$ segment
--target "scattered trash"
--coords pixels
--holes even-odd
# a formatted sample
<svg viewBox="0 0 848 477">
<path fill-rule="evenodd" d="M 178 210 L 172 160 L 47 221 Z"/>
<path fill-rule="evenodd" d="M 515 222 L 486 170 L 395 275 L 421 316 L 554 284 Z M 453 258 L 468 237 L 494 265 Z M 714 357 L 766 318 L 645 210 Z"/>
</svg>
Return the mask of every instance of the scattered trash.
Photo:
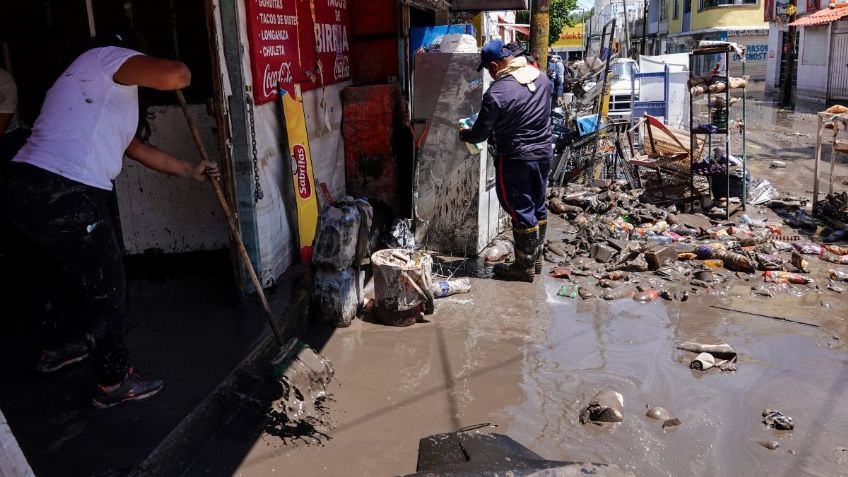
<svg viewBox="0 0 848 477">
<path fill-rule="evenodd" d="M 797 251 L 793 251 L 791 258 L 791 264 L 800 270 L 805 273 L 810 273 L 809 262 L 800 255 Z"/>
<path fill-rule="evenodd" d="M 471 291 L 471 286 L 469 278 L 462 278 L 460 279 L 452 279 L 436 281 L 432 283 L 431 288 L 432 293 L 435 298 L 441 298 L 450 296 L 456 294 L 467 293 Z"/>
<path fill-rule="evenodd" d="M 795 428 L 792 418 L 783 414 L 781 412 L 768 409 L 765 409 L 762 414 L 763 418 L 763 422 L 767 427 L 779 430 L 791 430 Z"/>
<path fill-rule="evenodd" d="M 769 440 L 761 440 L 757 443 L 764 447 L 770 450 L 774 450 L 780 447 L 780 445 L 777 441 Z"/>
<path fill-rule="evenodd" d="M 841 271 L 835 270 L 829 270 L 829 276 L 831 280 L 835 281 L 848 282 L 848 272 Z"/>
<path fill-rule="evenodd" d="M 490 263 L 508 262 L 514 260 L 514 243 L 505 239 L 499 239 L 495 238 L 492 242 L 490 246 L 485 249 L 481 255 L 483 256 L 485 261 Z"/>
<path fill-rule="evenodd" d="M 572 269 L 560 266 L 556 266 L 551 270 L 550 275 L 555 278 L 569 278 L 572 273 Z"/>
<path fill-rule="evenodd" d="M 844 288 L 838 286 L 833 280 L 829 280 L 827 289 L 838 293 L 842 293 L 844 292 Z"/>
<path fill-rule="evenodd" d="M 818 244 L 811 242 L 796 242 L 791 245 L 800 253 L 803 254 L 817 255 L 821 255 L 822 251 L 822 246 Z"/>
<path fill-rule="evenodd" d="M 668 419 L 669 414 L 667 410 L 659 406 L 650 407 L 646 413 L 646 416 L 650 418 L 660 420 L 664 420 Z"/>
<path fill-rule="evenodd" d="M 557 295 L 563 297 L 572 298 L 576 298 L 578 294 L 580 286 L 577 284 L 568 284 L 564 285 L 558 290 Z"/>
<path fill-rule="evenodd" d="M 787 163 L 783 161 L 782 161 L 775 160 L 771 161 L 770 166 L 772 168 L 780 168 L 782 169 L 787 167 Z"/>
<path fill-rule="evenodd" d="M 678 418 L 672 418 L 663 422 L 662 427 L 663 429 L 676 427 L 682 425 L 682 421 Z"/>
<path fill-rule="evenodd" d="M 601 422 L 623 422 L 623 395 L 615 391 L 606 389 L 598 392 L 590 401 L 588 406 L 581 411 L 579 418 L 580 423 L 585 425 L 588 422 L 598 423 Z"/>
<path fill-rule="evenodd" d="M 813 283 L 813 279 L 808 277 L 783 271 L 765 271 L 763 275 L 765 282 L 800 284 L 808 284 Z"/>
<path fill-rule="evenodd" d="M 691 369 L 705 371 L 713 367 L 720 369 L 722 371 L 736 371 L 738 357 L 736 352 L 729 344 L 722 344 L 714 345 L 691 342 L 685 342 L 678 345 L 677 348 L 683 350 L 699 354 L 691 361 L 689 366 Z"/>
</svg>

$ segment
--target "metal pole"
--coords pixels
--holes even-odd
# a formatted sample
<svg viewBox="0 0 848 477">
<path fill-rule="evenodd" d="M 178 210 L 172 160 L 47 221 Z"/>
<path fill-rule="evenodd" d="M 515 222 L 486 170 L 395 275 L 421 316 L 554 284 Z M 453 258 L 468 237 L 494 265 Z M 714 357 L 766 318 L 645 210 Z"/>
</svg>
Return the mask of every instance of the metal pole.
<svg viewBox="0 0 848 477">
<path fill-rule="evenodd" d="M 744 211 L 747 211 L 747 179 L 748 175 L 747 170 L 747 151 L 746 140 L 747 116 L 746 112 L 747 106 L 747 85 L 742 92 L 742 128 L 741 132 L 742 136 L 742 154 L 743 168 L 742 207 Z M 742 75 L 745 76 L 746 70 L 746 62 L 742 61 Z M 728 106 L 728 129 L 729 127 L 729 103 Z"/>
<path fill-rule="evenodd" d="M 624 36 L 626 44 L 626 55 L 624 55 L 622 51 L 622 57 L 630 56 L 631 45 L 630 30 L 630 25 L 628 20 L 627 5 L 627 0 L 622 0 L 624 21 L 624 30 L 625 34 Z"/>
<path fill-rule="evenodd" d="M 640 47 L 640 55 L 645 55 L 646 45 L 647 27 L 649 8 L 649 4 L 648 0 L 643 0 L 644 2 L 643 24 L 642 33 L 642 41 Z"/>
<path fill-rule="evenodd" d="M 819 188 L 819 165 L 821 158 L 821 152 L 824 132 L 823 121 L 823 113 L 817 113 L 817 137 L 815 158 L 814 171 L 813 200 L 813 210 L 815 211 L 818 202 Z"/>
<path fill-rule="evenodd" d="M 92 0 L 86 0 L 85 3 L 88 24 L 90 37 L 92 39 L 96 37 L 96 30 Z"/>
<path fill-rule="evenodd" d="M 532 0 L 531 7 L 530 38 L 531 45 L 530 46 L 531 51 L 538 59 L 538 64 L 544 68 L 547 64 L 549 37 L 549 0 Z"/>
<path fill-rule="evenodd" d="M 785 107 L 791 104 L 792 96 L 792 81 L 795 74 L 794 70 L 795 54 L 795 45 L 796 27 L 790 25 L 795 21 L 796 16 L 792 15 L 789 19 L 788 42 L 787 60 L 786 73 L 782 87 L 782 103 Z M 794 0 L 790 0 L 790 6 L 795 7 L 797 2 Z"/>
</svg>

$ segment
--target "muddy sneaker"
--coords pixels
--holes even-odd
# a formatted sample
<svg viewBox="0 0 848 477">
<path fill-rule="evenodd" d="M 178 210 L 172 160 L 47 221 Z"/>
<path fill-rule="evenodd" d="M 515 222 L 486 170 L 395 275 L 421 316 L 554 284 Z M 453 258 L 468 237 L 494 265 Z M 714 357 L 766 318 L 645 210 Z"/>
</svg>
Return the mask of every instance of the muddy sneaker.
<svg viewBox="0 0 848 477">
<path fill-rule="evenodd" d="M 85 342 L 79 341 L 74 341 L 61 346 L 58 348 L 50 350 L 44 350 L 40 359 L 36 366 L 38 372 L 45 374 L 56 372 L 67 366 L 80 362 L 88 358 L 89 354 L 88 348 Z"/>
<path fill-rule="evenodd" d="M 164 386 L 163 381 L 156 379 L 146 379 L 135 373 L 133 368 L 129 368 L 123 381 L 119 387 L 113 391 L 106 391 L 102 386 L 98 386 L 93 399 L 94 406 L 101 409 L 108 408 L 124 402 L 135 401 L 140 401 L 152 398 L 159 394 L 162 390 Z"/>
</svg>

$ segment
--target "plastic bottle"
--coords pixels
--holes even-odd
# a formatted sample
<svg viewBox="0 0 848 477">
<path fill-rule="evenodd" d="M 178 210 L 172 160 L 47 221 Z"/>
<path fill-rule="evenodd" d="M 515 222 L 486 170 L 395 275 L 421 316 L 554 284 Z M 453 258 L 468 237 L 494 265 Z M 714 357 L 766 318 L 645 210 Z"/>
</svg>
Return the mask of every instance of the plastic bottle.
<svg viewBox="0 0 848 477">
<path fill-rule="evenodd" d="M 763 273 L 764 281 L 779 283 L 808 284 L 814 282 L 811 278 L 783 271 L 767 271 Z"/>
<path fill-rule="evenodd" d="M 830 279 L 837 281 L 839 281 L 848 282 L 848 272 L 839 271 L 835 270 L 830 270 L 829 273 Z"/>
<path fill-rule="evenodd" d="M 441 298 L 456 294 L 470 292 L 471 288 L 470 280 L 466 278 L 454 279 L 438 281 L 432 283 L 431 290 L 435 298 Z"/>
<path fill-rule="evenodd" d="M 647 235 L 644 239 L 650 242 L 660 244 L 670 244 L 673 242 L 673 238 L 663 235 Z"/>
</svg>

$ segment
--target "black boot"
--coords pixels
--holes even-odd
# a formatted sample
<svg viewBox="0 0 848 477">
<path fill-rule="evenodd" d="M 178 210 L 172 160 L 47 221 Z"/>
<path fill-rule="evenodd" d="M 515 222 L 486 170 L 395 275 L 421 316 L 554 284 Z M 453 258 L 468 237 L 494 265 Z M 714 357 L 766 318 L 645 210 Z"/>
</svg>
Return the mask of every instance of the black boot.
<svg viewBox="0 0 848 477">
<path fill-rule="evenodd" d="M 538 249 L 534 263 L 534 270 L 536 275 L 541 274 L 543 262 L 542 263 L 543 257 L 544 247 L 547 224 L 547 220 L 540 220 L 538 223 L 539 230 Z"/>
<path fill-rule="evenodd" d="M 539 226 L 528 229 L 513 229 L 513 235 L 515 242 L 515 260 L 511 265 L 499 264 L 495 265 L 494 270 L 494 278 L 509 281 L 518 281 L 533 282 L 535 267 L 535 260 L 539 245 Z"/>
</svg>

